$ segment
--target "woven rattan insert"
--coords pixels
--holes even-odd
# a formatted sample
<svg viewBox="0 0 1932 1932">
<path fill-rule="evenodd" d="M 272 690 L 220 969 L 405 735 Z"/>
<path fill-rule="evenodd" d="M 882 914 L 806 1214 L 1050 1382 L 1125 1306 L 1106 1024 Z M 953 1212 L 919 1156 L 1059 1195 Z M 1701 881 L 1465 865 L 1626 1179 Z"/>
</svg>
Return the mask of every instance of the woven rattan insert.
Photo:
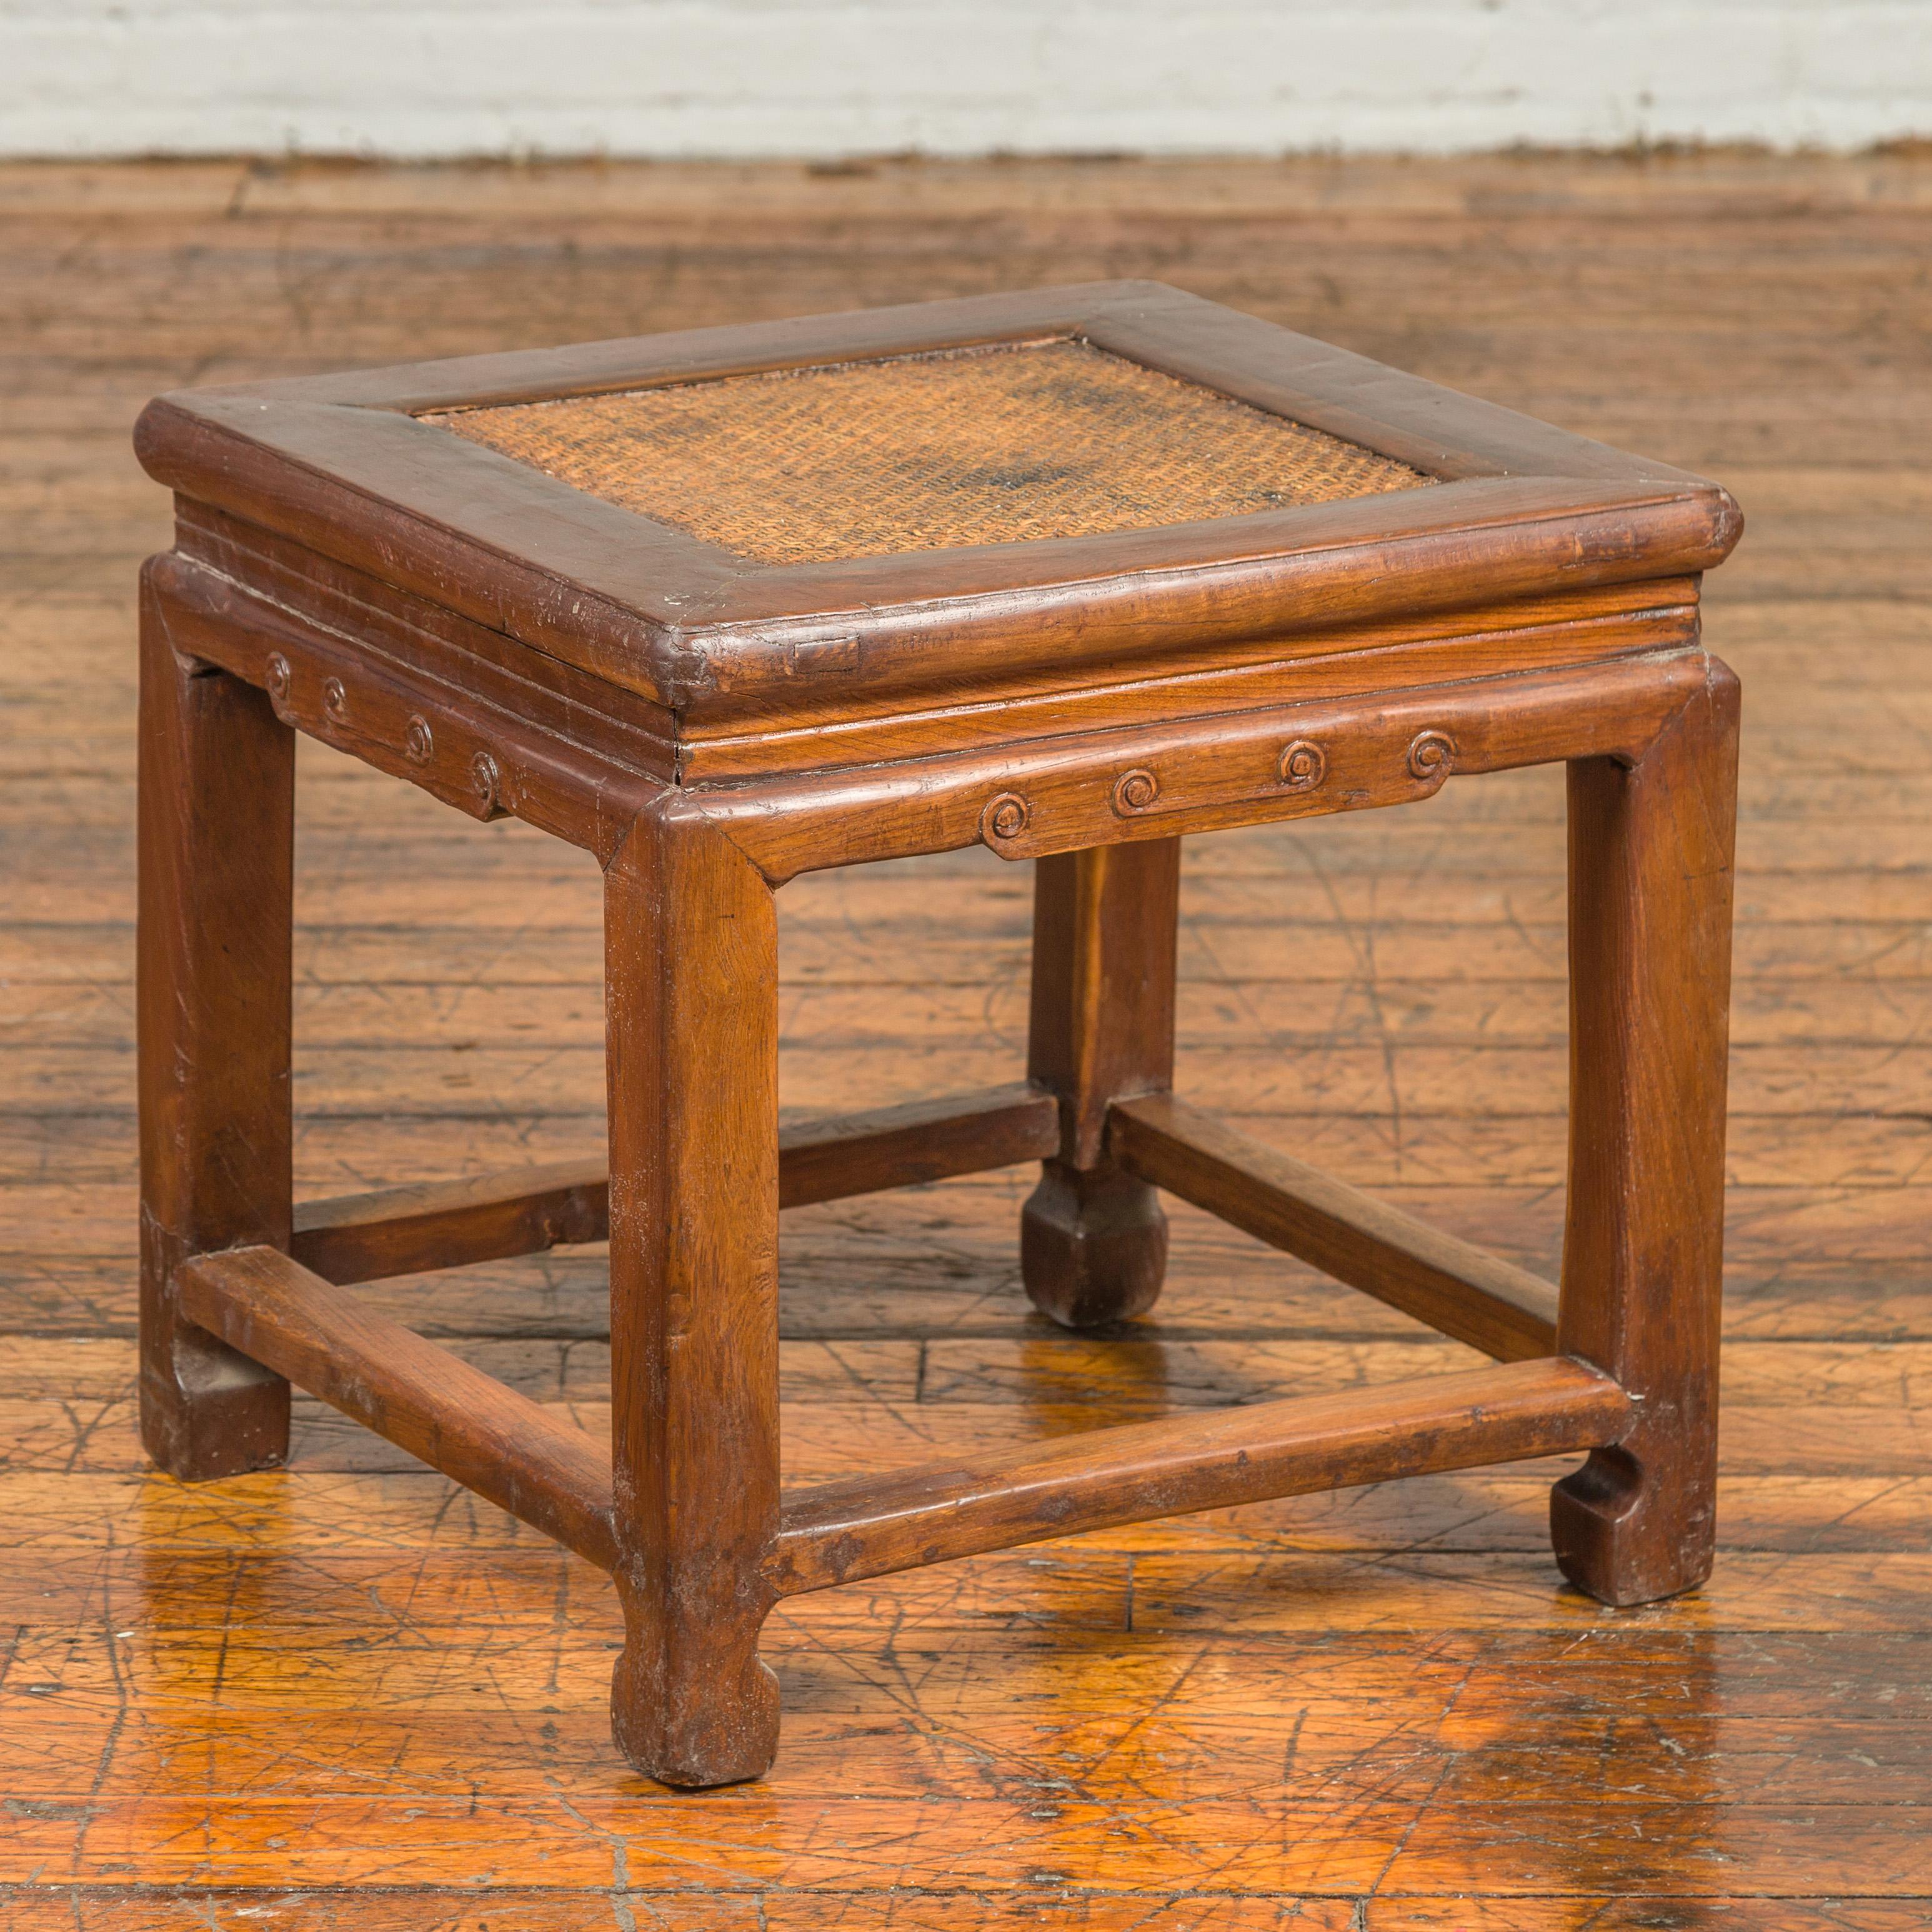
<svg viewBox="0 0 1932 1932">
<path fill-rule="evenodd" d="M 739 376 L 621 393 L 436 414 L 428 419 L 596 496 L 754 560 L 793 563 L 1151 528 L 1415 488 L 1433 479 L 1372 451 L 1079 342 L 1062 340 Z"/>
</svg>

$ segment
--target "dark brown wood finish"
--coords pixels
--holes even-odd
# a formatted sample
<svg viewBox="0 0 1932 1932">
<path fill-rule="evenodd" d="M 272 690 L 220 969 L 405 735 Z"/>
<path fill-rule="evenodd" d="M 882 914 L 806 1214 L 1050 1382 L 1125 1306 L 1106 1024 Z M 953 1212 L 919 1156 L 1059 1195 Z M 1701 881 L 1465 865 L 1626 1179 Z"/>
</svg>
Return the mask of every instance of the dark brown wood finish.
<svg viewBox="0 0 1932 1932">
<path fill-rule="evenodd" d="M 141 614 L 138 1014 L 141 1136 L 141 1412 L 143 1442 L 158 1464 L 183 1480 L 204 1480 L 280 1462 L 287 1451 L 290 1396 L 286 1381 L 196 1325 L 181 1309 L 176 1277 L 187 1257 L 238 1243 L 288 1244 L 292 1187 L 290 1070 L 294 740 L 259 690 L 178 655 L 146 582 Z"/>
<path fill-rule="evenodd" d="M 772 1558 L 773 1580 L 788 1595 L 982 1552 L 1178 1514 L 1408 1475 L 1520 1460 L 1589 1446 L 1627 1430 L 1631 1399 L 1612 1377 L 1571 1358 L 1552 1358 L 1349 1392 L 1244 1406 L 1099 1430 L 986 1454 L 962 1466 L 939 1465 L 806 1491 L 787 1502 Z"/>
<path fill-rule="evenodd" d="M 1095 1325 L 1142 1314 L 1157 1298 L 1166 1267 L 1168 1229 L 1154 1188 L 1118 1166 L 1104 1146 L 1107 1108 L 1117 1098 L 1167 1088 L 1172 1080 L 1180 841 L 1167 839 L 1048 856 L 1036 862 L 1028 1070 L 1031 1078 L 1060 1100 L 1060 1142 L 1022 1214 L 1020 1250 L 1023 1281 L 1034 1305 L 1070 1328 Z M 1130 788 L 1145 775 L 1128 774 L 1120 784 Z"/>
<path fill-rule="evenodd" d="M 608 1168 L 602 1161 L 548 1163 L 499 1171 L 463 1181 L 427 1184 L 296 1204 L 291 1252 L 296 1260 L 329 1281 L 345 1284 L 535 1252 L 562 1244 L 601 1241 L 609 1234 Z M 780 1207 L 790 1208 L 968 1174 L 1051 1154 L 1060 1144 L 1059 1106 L 1052 1095 L 1019 1084 L 794 1124 L 778 1132 Z"/>
<path fill-rule="evenodd" d="M 638 732 L 614 756 L 606 730 L 584 742 L 569 709 L 555 722 L 530 714 L 520 692 L 478 692 L 473 664 L 456 682 L 391 656 L 357 635 L 302 622 L 267 598 L 251 594 L 199 563 L 170 555 L 155 560 L 150 576 L 156 616 L 179 652 L 227 670 L 266 692 L 278 718 L 484 821 L 511 814 L 606 860 L 640 807 L 663 790 L 662 745 Z"/>
<path fill-rule="evenodd" d="M 1922 327 L 1932 151 L 1852 158 L 1660 152 L 1452 159 L 348 167 L 284 159 L 0 167 L 0 465 L 13 479 L 0 605 L 0 1919 L 13 1932 L 1629 1932 L 1639 1922 L 1922 1932 L 1932 1898 L 1932 337 Z M 1166 268 L 1201 292 L 1628 448 L 1724 478 L 1754 521 L 1740 554 L 1705 583 L 1712 647 L 1744 689 L 1718 1552 L 1699 1592 L 1636 1612 L 1606 1611 L 1565 1584 L 1549 1557 L 1549 1488 L 1534 1462 L 1142 1523 L 785 1599 L 760 1653 L 786 1689 L 778 1757 L 766 1779 L 725 1793 L 651 1786 L 610 1749 L 601 1706 L 620 1640 L 614 1589 L 592 1565 L 298 1391 L 287 1466 L 184 1486 L 151 1469 L 135 1402 L 135 573 L 170 546 L 167 493 L 130 480 L 125 428 L 158 388 Z M 1179 1000 L 1180 1091 L 1270 1144 L 1555 1280 L 1561 1268 L 1568 1037 L 1562 776 L 1552 770 L 1450 784 L 1425 809 L 1290 821 L 1188 842 Z M 782 1316 L 788 1490 L 1217 1404 L 1366 1389 L 1480 1358 L 1171 1199 L 1168 1280 L 1151 1316 L 1115 1336 L 1054 1331 L 1020 1292 L 1014 1218 L 1034 1176 L 1020 1169 L 786 1215 Z M 604 1161 L 598 881 L 573 852 L 513 821 L 476 826 L 424 792 L 298 740 L 294 1166 L 298 1202 L 529 1162 Z M 783 1094 L 808 1113 L 1016 1078 L 1024 1069 L 1029 879 L 977 854 L 816 874 L 780 895 Z M 562 1250 L 361 1292 L 601 1441 L 606 1387 L 602 1255 Z M 386 650 L 404 635 L 359 585 L 331 620 Z M 808 730 L 720 754 L 812 764 Z"/>
<path fill-rule="evenodd" d="M 1291 693 L 1298 701 L 1344 698 L 1438 681 L 1508 674 L 1530 666 L 1565 666 L 1697 644 L 1697 580 L 1684 579 L 1580 589 L 1417 617 L 1349 621 L 1313 629 L 1280 631 L 1189 650 L 1185 668 L 1127 659 L 1091 666 L 1075 684 L 1054 656 L 996 681 L 963 680 L 907 697 L 828 691 L 812 699 L 783 691 L 763 709 L 713 724 L 687 713 L 679 748 L 680 769 L 688 782 L 707 783 L 1018 744 L 1150 718 L 1163 723 L 1264 706 Z"/>
<path fill-rule="evenodd" d="M 758 1636 L 772 1598 L 760 1569 L 777 1528 L 778 1508 L 777 1011 L 776 908 L 769 888 L 750 865 L 697 813 L 676 806 L 640 817 L 607 869 L 605 898 L 614 1468 L 619 1585 L 628 1634 L 611 1693 L 615 1738 L 633 1763 L 665 1783 L 704 1786 L 758 1776 L 770 1765 L 778 1737 L 778 1688 L 758 1655 Z"/>
<path fill-rule="evenodd" d="M 326 1281 L 274 1248 L 255 1245 L 200 1256 L 183 1264 L 178 1274 L 182 1306 L 192 1319 L 250 1360 L 263 1364 L 608 1571 L 617 1567 L 610 1456 L 603 1445 L 538 1404 L 372 1309 L 355 1294 Z"/>
<path fill-rule="evenodd" d="M 225 763 L 213 712 L 190 754 L 150 760 L 146 920 L 180 902 L 200 923 L 143 986 L 154 1057 L 194 1088 L 196 1124 L 185 1139 L 151 1107 L 155 1196 L 178 1232 L 154 1271 L 155 1358 L 180 1359 L 167 1282 L 192 1256 L 188 1312 L 285 1373 L 602 1562 L 616 1578 L 626 1636 L 611 1695 L 620 1748 L 674 1784 L 760 1775 L 776 1748 L 776 1682 L 758 1655 L 779 1594 L 1181 1509 L 1588 1447 L 1597 1452 L 1553 1507 L 1568 1573 L 1606 1601 L 1636 1601 L 1695 1582 L 1707 1544 L 1722 1085 L 1729 674 L 1701 650 L 1695 572 L 1721 559 L 1738 525 L 1715 488 L 1168 292 L 1132 284 L 226 393 L 157 404 L 142 420 L 143 458 L 180 492 L 179 547 L 149 572 L 149 653 L 176 668 L 150 737 L 188 742 L 171 722 L 199 686 L 246 756 Z M 1183 835 L 1432 799 L 1450 777 L 1570 762 L 1578 963 L 1571 1248 L 1559 1310 L 1547 1286 L 1173 1102 L 1179 839 Z M 407 411 L 1030 335 L 1079 336 L 1417 464 L 1443 481 L 1376 497 L 1107 536 L 760 566 L 597 501 Z M 1022 1216 L 1022 1274 L 1035 1304 L 1069 1326 L 1119 1321 L 1157 1293 L 1165 1186 L 1508 1364 L 1344 1396 L 1084 1433 L 782 1498 L 778 1486 L 776 1220 L 781 1208 L 1044 1156 L 1043 1179 Z M 595 1164 L 320 1202 L 290 1222 L 287 1201 L 287 750 L 290 724 L 483 819 L 511 814 L 591 853 L 604 867 L 608 1180 Z M 980 844 L 1038 864 L 1028 1084 L 779 1132 L 777 1126 L 776 887 L 803 872 Z M 556 1420 L 328 1285 L 610 1237 L 613 1452 L 604 1462 Z M 247 1213 L 169 1150 L 239 1126 Z M 279 866 L 216 848 L 209 804 L 250 814 L 278 841 Z M 196 1018 L 193 1003 L 266 921 L 249 968 Z M 1702 962 L 1696 994 L 1665 1016 L 1672 977 Z"/>
<path fill-rule="evenodd" d="M 1634 758 L 1702 674 L 1695 647 L 1586 658 L 1569 666 L 1497 676 L 1478 635 L 1431 659 L 1400 646 L 1375 655 L 1436 681 L 1316 698 L 1305 693 L 1324 681 L 1292 666 L 1286 690 L 1264 706 L 1170 719 L 1166 688 L 1141 684 L 1113 694 L 1100 730 L 943 750 L 850 770 L 808 771 L 706 788 L 706 808 L 776 884 L 801 872 L 980 842 L 1011 858 L 1422 799 L 1450 776 L 1597 753 Z M 607 860 L 635 812 L 666 788 L 662 742 L 633 722 L 600 719 L 583 744 L 570 709 L 552 722 L 512 690 L 477 687 L 477 665 L 460 654 L 397 658 L 245 592 L 207 568 L 172 556 L 157 560 L 150 573 L 154 610 L 177 648 L 265 688 L 284 718 L 483 820 L 511 814 Z M 1680 640 L 1685 607 L 1672 602 L 1654 613 Z"/>
<path fill-rule="evenodd" d="M 1012 676 L 1054 660 L 1075 683 L 1090 667 L 1133 659 L 1175 662 L 1218 643 L 1393 615 L 1457 610 L 1576 588 L 1682 576 L 1719 562 L 1738 534 L 1736 507 L 1720 489 L 1667 466 L 1642 461 L 1156 284 L 1108 284 L 387 371 L 170 396 L 150 406 L 136 440 L 143 463 L 182 495 L 285 535 L 688 716 L 724 716 L 782 694 L 788 704 Z M 1406 460 L 1447 481 L 1390 512 L 1377 500 L 1319 505 L 1164 530 L 788 567 L 761 566 L 577 492 L 521 464 L 417 421 L 408 412 L 642 386 L 704 376 L 997 341 L 1080 337 Z"/>
<path fill-rule="evenodd" d="M 1418 685 L 1358 698 L 1278 704 L 1174 723 L 1149 716 L 1134 724 L 1028 745 L 702 788 L 705 812 L 775 884 L 812 870 L 980 844 L 1014 860 L 1251 824 L 1426 801 L 1451 778 L 1594 755 L 1634 760 L 1706 678 L 1702 652 L 1683 649 L 1516 674 Z"/>
<path fill-rule="evenodd" d="M 1500 1360 L 1549 1356 L 1556 1352 L 1559 1292 L 1553 1285 L 1381 1202 L 1317 1168 L 1285 1155 L 1165 1093 L 1117 1102 L 1108 1110 L 1107 1148 L 1127 1172 L 1174 1193 L 1274 1246 L 1309 1262 L 1336 1280 L 1371 1294 Z"/>
<path fill-rule="evenodd" d="M 977 1172 L 1045 1156 L 1058 1144 L 1059 1114 L 1053 1097 L 1022 1082 L 976 1094 L 945 1096 L 805 1123 L 782 1129 L 778 1136 L 779 1205 L 790 1208 L 929 1182 L 947 1176 Z"/>
<path fill-rule="evenodd" d="M 547 656 L 534 655 L 507 635 L 340 562 L 200 504 L 183 501 L 168 580 L 183 607 L 171 620 L 200 649 L 236 654 L 229 667 L 260 681 L 274 635 L 292 664 L 318 652 L 311 688 L 356 668 L 341 663 L 337 640 L 346 634 L 375 655 L 375 671 L 427 680 L 432 701 L 451 688 L 479 701 L 474 722 L 526 719 L 630 770 L 703 783 L 1011 745 L 1150 718 L 1167 722 L 1277 702 L 1286 691 L 1306 701 L 1696 645 L 1697 583 L 1694 578 L 1564 588 L 1497 602 L 1479 585 L 1457 610 L 1315 623 L 1298 610 L 1282 627 L 1162 654 L 1067 670 L 1060 655 L 1049 652 L 994 679 L 954 678 L 914 692 L 868 691 L 854 680 L 780 685 L 766 700 L 715 722 L 699 711 L 678 714 Z M 421 782 L 394 738 L 364 732 L 384 769 Z M 247 619 L 240 627 L 193 626 L 208 607 Z M 255 586 L 269 608 L 235 602 L 237 580 Z M 332 734 L 344 723 L 324 714 L 320 729 Z M 467 795 L 460 770 L 455 803 Z"/>
<path fill-rule="evenodd" d="M 1726 1060 L 1739 688 L 1727 668 L 1712 659 L 1708 682 L 1642 760 L 1628 766 L 1605 758 L 1576 761 L 1569 768 L 1572 1121 L 1558 1346 L 1615 1374 L 1636 1400 L 1635 1428 L 1554 1490 L 1551 1522 L 1558 1564 L 1578 1586 L 1612 1604 L 1646 1602 L 1694 1587 L 1708 1576 L 1714 1544 Z"/>
<path fill-rule="evenodd" d="M 296 1262 L 331 1283 L 347 1285 L 543 1251 L 562 1244 L 601 1241 L 608 1234 L 608 1183 L 606 1163 L 599 1161 L 532 1164 L 457 1181 L 428 1183 L 296 1203 L 290 1252 Z"/>
</svg>

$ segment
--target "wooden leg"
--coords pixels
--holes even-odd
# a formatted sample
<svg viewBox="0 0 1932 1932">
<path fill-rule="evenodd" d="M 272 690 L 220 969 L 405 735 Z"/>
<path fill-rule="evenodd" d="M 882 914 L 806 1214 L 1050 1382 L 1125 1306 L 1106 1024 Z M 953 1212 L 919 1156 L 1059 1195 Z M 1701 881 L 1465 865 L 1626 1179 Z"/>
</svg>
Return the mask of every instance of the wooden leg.
<svg viewBox="0 0 1932 1932">
<path fill-rule="evenodd" d="M 1156 1189 L 1120 1168 L 1102 1150 L 1108 1107 L 1112 1100 L 1166 1089 L 1172 1084 L 1180 841 L 1177 839 L 1119 844 L 1036 860 L 1029 1074 L 1061 1100 L 1062 1144 L 1022 1214 L 1022 1268 L 1028 1294 L 1038 1308 L 1068 1328 L 1094 1325 L 1139 1314 L 1153 1305 L 1160 1291 L 1167 1254 L 1167 1224 Z"/>
<path fill-rule="evenodd" d="M 1572 1086 L 1570 1177 L 1558 1347 L 1610 1371 L 1639 1400 L 1638 1423 L 1618 1447 L 1598 1450 L 1552 1494 L 1552 1528 L 1558 1565 L 1576 1586 L 1610 1604 L 1640 1604 L 1693 1588 L 1708 1576 L 1712 1556 L 1723 1225 L 1725 1098 L 1738 690 L 1734 675 L 1714 662 L 1708 688 L 1634 770 L 1604 759 L 1577 761 L 1569 768 Z"/>
<path fill-rule="evenodd" d="M 141 644 L 137 986 L 141 1167 L 141 1418 L 144 1443 L 156 1463 L 183 1480 L 208 1479 L 280 1462 L 287 1452 L 289 1384 L 181 1316 L 172 1277 L 184 1258 L 206 1250 L 256 1244 L 286 1250 L 291 1217 L 290 1042 L 293 737 L 260 692 L 225 674 L 178 658 L 144 594 Z"/>
<path fill-rule="evenodd" d="M 640 818 L 607 870 L 605 899 L 614 1509 L 626 1641 L 613 1684 L 614 1734 L 637 1767 L 664 1783 L 699 1787 L 754 1778 L 768 1768 L 776 1748 L 778 1686 L 756 1654 L 759 1631 L 773 1598 L 761 1570 L 778 1524 L 777 1010 L 776 904 L 762 877 L 701 819 Z"/>
</svg>

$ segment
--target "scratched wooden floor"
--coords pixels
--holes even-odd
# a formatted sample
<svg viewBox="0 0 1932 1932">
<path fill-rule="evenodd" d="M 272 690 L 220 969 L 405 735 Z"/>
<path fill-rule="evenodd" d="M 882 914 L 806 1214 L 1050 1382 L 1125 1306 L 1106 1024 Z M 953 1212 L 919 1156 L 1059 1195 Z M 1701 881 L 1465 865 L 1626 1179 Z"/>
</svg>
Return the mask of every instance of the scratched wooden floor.
<svg viewBox="0 0 1932 1932">
<path fill-rule="evenodd" d="M 252 171 L 227 166 L 0 169 L 0 752 L 6 870 L 0 953 L 0 1917 L 15 1928 L 522 1929 L 1128 1927 L 1907 1928 L 1932 1916 L 1932 159 L 1498 161 L 1451 164 Z M 788 1713 L 777 1769 L 759 1786 L 678 1796 L 628 1774 L 609 1748 L 602 1704 L 618 1624 L 603 1577 L 306 1402 L 288 1471 L 188 1490 L 145 1472 L 133 1426 L 132 778 L 134 571 L 169 524 L 126 448 L 140 402 L 164 386 L 1121 274 L 1155 275 L 1729 482 L 1751 527 L 1710 594 L 1708 635 L 1746 681 L 1720 1557 L 1707 1591 L 1641 1613 L 1606 1613 L 1560 1587 L 1544 1544 L 1545 1465 L 1228 1512 L 976 1561 L 782 1604 L 767 1633 Z M 1184 898 L 1182 1084 L 1274 1139 L 1546 1270 L 1558 1258 L 1564 1054 L 1560 781 L 1538 773 L 1456 783 L 1427 808 L 1192 841 Z M 510 824 L 482 829 L 314 747 L 304 747 L 297 958 L 300 1183 L 323 1192 L 594 1149 L 602 1132 L 596 884 L 582 858 Z M 980 1441 L 1447 1367 L 1464 1352 L 1183 1210 L 1159 1318 L 1103 1340 L 1070 1339 L 1027 1314 L 1015 1272 L 1017 1172 L 790 1215 L 784 1252 L 788 1471 L 807 1480 Z M 1009 1078 L 1022 1054 L 1028 878 L 982 854 L 805 880 L 784 895 L 784 1101 L 804 1111 Z M 495 1373 L 602 1426 L 604 1262 L 590 1250 L 384 1286 L 375 1298 Z"/>
</svg>

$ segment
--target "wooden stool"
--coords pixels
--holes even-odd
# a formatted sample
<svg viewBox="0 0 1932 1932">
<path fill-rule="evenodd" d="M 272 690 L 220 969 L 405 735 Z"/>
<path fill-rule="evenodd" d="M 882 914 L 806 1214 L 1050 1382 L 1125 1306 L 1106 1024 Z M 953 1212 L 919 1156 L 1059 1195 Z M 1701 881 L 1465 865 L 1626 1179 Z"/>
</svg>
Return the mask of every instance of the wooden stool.
<svg viewBox="0 0 1932 1932">
<path fill-rule="evenodd" d="M 274 1465 L 284 1456 L 293 1381 L 614 1574 L 627 1624 L 612 1698 L 616 1742 L 641 1770 L 686 1786 L 756 1777 L 776 1750 L 778 1695 L 757 1641 L 778 1597 L 1078 1530 L 1396 1476 L 1588 1450 L 1552 1498 L 1556 1561 L 1581 1589 L 1628 1605 L 1694 1586 L 1711 1564 L 1737 682 L 1699 646 L 1698 574 L 1727 554 L 1741 522 L 1724 491 L 1156 284 L 1115 283 L 169 396 L 142 418 L 141 460 L 178 494 L 178 542 L 143 575 L 140 934 L 143 1433 L 157 1462 L 188 1480 Z M 1572 1116 L 1563 1285 L 1558 1289 L 1209 1119 L 1171 1095 L 1178 841 L 1185 833 L 1431 798 L 1451 776 L 1568 761 Z M 780 1487 L 776 1254 L 780 1208 L 1041 1158 L 1020 1235 L 1026 1289 L 1040 1309 L 1074 1327 L 1144 1312 L 1162 1280 L 1165 1188 L 1490 1354 L 1498 1365 L 1382 1388 L 1172 1417 L 795 1490 Z M 475 1182 L 292 1205 L 290 1060 L 293 729 L 301 729 L 484 820 L 509 813 L 594 854 L 605 879 L 609 1168 L 530 1168 Z M 774 890 L 802 872 L 980 844 L 1037 866 L 1028 1079 L 1006 1088 L 779 1131 Z M 614 1430 L 610 1449 L 364 1306 L 344 1285 L 610 1237 Z"/>
</svg>

